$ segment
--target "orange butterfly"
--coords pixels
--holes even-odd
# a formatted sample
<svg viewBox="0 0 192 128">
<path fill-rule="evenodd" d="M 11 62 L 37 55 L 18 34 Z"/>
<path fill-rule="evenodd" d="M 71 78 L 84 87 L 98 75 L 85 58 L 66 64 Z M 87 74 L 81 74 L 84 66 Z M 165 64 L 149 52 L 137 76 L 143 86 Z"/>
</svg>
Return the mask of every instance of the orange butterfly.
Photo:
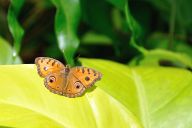
<svg viewBox="0 0 192 128">
<path fill-rule="evenodd" d="M 45 87 L 52 92 L 58 94 L 66 96 L 72 98 L 72 97 L 76 97 L 82 95 L 85 90 L 85 89 L 90 87 L 97 81 L 101 79 L 102 75 L 100 72 L 96 71 L 93 69 L 79 66 L 71 68 L 67 67 L 69 66 L 64 66 L 61 62 L 52 58 L 44 57 L 37 57 L 35 60 L 35 64 L 37 65 L 37 69 L 39 76 L 45 78 L 44 81 Z"/>
</svg>

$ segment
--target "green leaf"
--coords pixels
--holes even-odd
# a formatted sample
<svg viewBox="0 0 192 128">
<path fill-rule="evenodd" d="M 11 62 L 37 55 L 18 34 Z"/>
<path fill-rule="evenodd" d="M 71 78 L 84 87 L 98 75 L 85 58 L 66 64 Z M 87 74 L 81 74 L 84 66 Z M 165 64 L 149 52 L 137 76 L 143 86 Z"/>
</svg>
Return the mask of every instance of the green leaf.
<svg viewBox="0 0 192 128">
<path fill-rule="evenodd" d="M 73 58 L 76 51 L 79 45 L 79 40 L 77 36 L 77 28 L 79 23 L 80 15 L 80 5 L 79 0 L 52 0 L 57 9 L 55 19 L 55 29 L 59 47 L 63 54 L 68 64 L 69 64 L 73 66 L 74 64 L 74 60 Z"/>
<path fill-rule="evenodd" d="M 192 1 L 190 0 L 148 0 L 151 4 L 151 5 L 155 6 L 155 9 L 159 10 L 159 12 L 164 19 L 165 21 L 166 19 L 168 23 L 169 22 L 172 9 L 171 11 L 171 9 L 173 5 L 173 3 L 172 3 L 173 1 L 176 7 L 175 9 L 176 13 L 176 17 L 175 17 L 177 25 L 177 29 L 181 28 L 180 29 L 181 32 L 184 29 L 190 29 L 191 31 L 192 17 L 191 18 L 192 7 L 191 9 Z"/>
<path fill-rule="evenodd" d="M 146 46 L 147 47 L 151 49 L 159 48 L 163 49 L 167 49 L 167 48 L 169 44 L 169 36 L 166 34 L 158 32 L 153 33 L 150 37 L 149 37 L 147 41 Z M 189 45 L 188 44 L 185 40 L 186 39 L 174 39 L 174 41 L 173 45 L 171 49 L 176 52 L 187 54 L 189 56 L 191 56 L 192 54 L 192 47 Z"/>
<path fill-rule="evenodd" d="M 13 61 L 12 57 L 13 49 L 9 44 L 7 41 L 0 37 L 0 52 L 1 50 L 0 57 L 0 64 L 18 64 L 22 63 L 21 59 L 17 56 L 15 60 Z"/>
<path fill-rule="evenodd" d="M 131 65 L 137 65 L 154 66 L 160 66 L 160 61 L 169 61 L 173 63 L 172 67 L 173 66 L 181 67 L 183 68 L 192 67 L 192 58 L 191 58 L 185 54 L 180 53 L 176 53 L 169 51 L 161 49 L 156 49 L 154 50 L 150 50 L 144 55 L 142 59 L 140 58 L 142 57 L 136 57 L 128 64 Z"/>
<path fill-rule="evenodd" d="M 114 48 L 116 56 L 120 56 L 120 48 L 121 42 L 119 42 L 119 40 L 114 30 L 111 17 L 110 7 L 108 3 L 104 0 L 81 0 L 82 14 L 82 16 L 85 22 L 90 26 L 97 32 L 103 34 L 112 39 L 112 41 Z"/>
<path fill-rule="evenodd" d="M 128 3 L 128 1 L 124 0 L 106 0 L 115 6 L 120 9 L 124 12 L 127 23 L 127 26 L 128 24 L 130 31 L 131 29 L 132 35 L 135 39 L 139 39 L 138 38 L 141 34 L 142 33 L 141 28 L 137 22 L 131 14 Z"/>
<path fill-rule="evenodd" d="M 112 39 L 104 35 L 95 33 L 91 31 L 89 32 L 88 32 L 83 36 L 81 40 L 83 44 L 96 44 L 107 45 L 111 45 Z"/>
<path fill-rule="evenodd" d="M 107 1 L 115 6 L 119 9 L 123 11 L 125 6 L 126 0 L 105 0 Z"/>
<path fill-rule="evenodd" d="M 137 41 L 142 34 L 141 28 L 137 21 L 135 19 L 131 14 L 129 7 L 129 2 L 125 0 L 106 0 L 109 2 L 114 5 L 118 8 L 122 10 L 124 12 L 127 25 L 129 28 L 131 32 L 131 36 L 130 43 L 139 51 L 144 54 L 145 54 L 146 51 L 147 50 L 142 47 L 138 45 L 137 46 Z"/>
<path fill-rule="evenodd" d="M 139 25 L 136 20 L 135 20 L 131 14 L 129 7 L 128 2 L 125 2 L 124 11 L 126 18 L 127 23 L 132 33 L 132 36 L 136 39 L 138 39 L 140 37 L 141 33 L 141 29 Z"/>
<path fill-rule="evenodd" d="M 82 12 L 83 12 L 82 14 L 83 18 L 88 25 L 89 25 L 98 32 L 99 32 L 106 35 L 110 37 L 112 37 L 114 36 L 112 23 L 110 17 L 109 13 L 110 13 L 109 9 L 109 5 L 105 1 L 101 0 L 91 0 L 93 1 L 85 0 L 81 0 Z"/>
<path fill-rule="evenodd" d="M 24 30 L 23 29 L 19 23 L 17 19 L 17 18 L 22 7 L 25 1 L 23 0 L 11 0 L 10 2 L 10 6 L 9 6 L 7 18 L 8 22 L 8 26 L 11 33 L 13 37 L 14 41 L 14 49 L 12 54 L 13 58 L 13 62 L 14 60 L 18 55 L 20 51 L 21 46 L 22 38 L 24 34 Z"/>
<path fill-rule="evenodd" d="M 0 128 L 10 128 L 12 127 L 0 126 Z"/>
<path fill-rule="evenodd" d="M 105 127 L 115 128 L 120 127 L 149 128 L 163 128 L 161 127 L 169 128 L 171 127 L 190 128 L 192 124 L 192 110 L 191 106 L 192 84 L 192 75 L 189 71 L 173 68 L 163 68 L 159 67 L 153 68 L 142 67 L 136 68 L 131 68 L 114 62 L 94 59 L 82 59 L 83 66 L 91 67 L 103 73 L 103 78 L 95 84 L 96 89 L 89 89 L 83 97 L 73 98 L 69 98 L 51 93 L 43 86 L 43 79 L 38 76 L 35 65 L 14 65 L 0 66 L 0 76 L 1 80 L 0 91 L 0 126 L 19 127 L 39 127 L 44 126 L 55 127 L 88 128 Z"/>
</svg>

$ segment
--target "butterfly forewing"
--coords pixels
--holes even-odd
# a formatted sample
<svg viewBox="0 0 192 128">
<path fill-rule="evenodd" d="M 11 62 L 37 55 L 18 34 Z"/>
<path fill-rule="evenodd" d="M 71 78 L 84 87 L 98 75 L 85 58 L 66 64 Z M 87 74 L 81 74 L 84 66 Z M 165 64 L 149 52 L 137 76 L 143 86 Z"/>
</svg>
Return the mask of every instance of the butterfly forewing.
<svg viewBox="0 0 192 128">
<path fill-rule="evenodd" d="M 75 77 L 80 81 L 81 81 L 82 84 L 87 88 L 91 87 L 95 82 L 101 79 L 102 75 L 101 73 L 93 69 L 79 66 L 77 67 L 75 67 L 70 70 L 70 74 L 71 72 L 74 76 Z"/>
<path fill-rule="evenodd" d="M 35 59 L 35 63 L 37 66 L 38 73 L 41 77 L 45 77 L 49 75 L 51 73 L 60 72 L 58 71 L 64 70 L 65 66 L 59 61 L 51 58 L 45 57 L 39 57 Z"/>
</svg>

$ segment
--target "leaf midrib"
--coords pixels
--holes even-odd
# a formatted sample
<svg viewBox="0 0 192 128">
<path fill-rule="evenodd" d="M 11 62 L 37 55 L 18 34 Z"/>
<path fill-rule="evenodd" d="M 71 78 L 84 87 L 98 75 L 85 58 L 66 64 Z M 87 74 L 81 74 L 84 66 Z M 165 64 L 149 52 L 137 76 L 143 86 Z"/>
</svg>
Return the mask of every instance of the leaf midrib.
<svg viewBox="0 0 192 128">
<path fill-rule="evenodd" d="M 150 117 L 148 103 L 146 96 L 146 95 L 143 83 L 140 77 L 136 72 L 134 69 L 131 69 L 133 77 L 134 82 L 136 87 L 137 92 L 138 100 L 139 103 L 138 103 L 140 111 L 141 119 L 142 122 L 144 127 L 146 128 L 150 128 Z"/>
</svg>

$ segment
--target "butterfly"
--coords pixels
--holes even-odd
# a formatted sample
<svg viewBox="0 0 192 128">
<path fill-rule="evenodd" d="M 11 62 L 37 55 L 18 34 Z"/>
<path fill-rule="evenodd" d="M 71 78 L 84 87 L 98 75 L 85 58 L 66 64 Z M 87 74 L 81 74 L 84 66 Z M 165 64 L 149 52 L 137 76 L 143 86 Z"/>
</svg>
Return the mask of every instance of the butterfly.
<svg viewBox="0 0 192 128">
<path fill-rule="evenodd" d="M 46 88 L 52 92 L 57 94 L 66 96 L 71 98 L 81 96 L 87 88 L 88 88 L 92 87 L 95 82 L 101 79 L 102 75 L 101 73 L 93 69 L 85 67 L 79 66 L 74 67 L 70 68 L 68 65 L 64 66 L 61 62 L 55 59 L 47 57 L 37 57 L 35 60 L 35 62 L 39 76 L 44 78 L 44 84 Z"/>
</svg>

